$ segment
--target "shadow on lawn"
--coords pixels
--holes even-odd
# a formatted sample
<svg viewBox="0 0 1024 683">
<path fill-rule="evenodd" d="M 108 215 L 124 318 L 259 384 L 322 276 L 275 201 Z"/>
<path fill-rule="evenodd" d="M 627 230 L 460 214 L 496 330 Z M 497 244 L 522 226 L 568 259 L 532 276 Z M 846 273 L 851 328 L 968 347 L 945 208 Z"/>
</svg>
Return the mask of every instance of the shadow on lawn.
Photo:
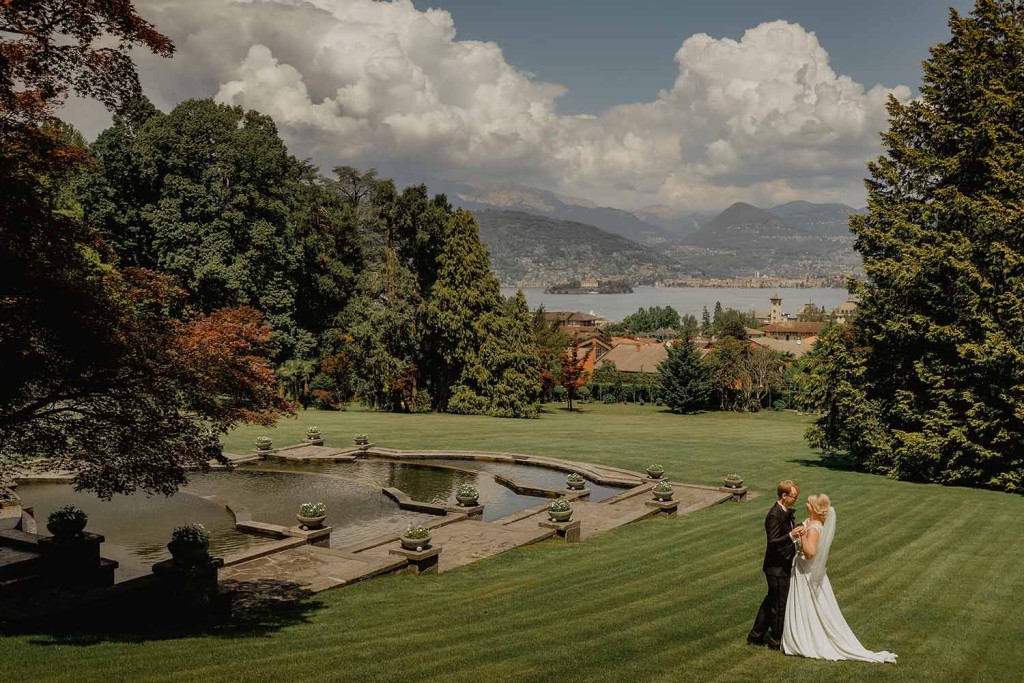
<svg viewBox="0 0 1024 683">
<path fill-rule="evenodd" d="M 162 607 L 143 600 L 124 600 L 117 604 L 93 604 L 76 610 L 0 625 L 0 635 L 34 636 L 32 644 L 47 646 L 86 646 L 108 642 L 139 642 L 196 637 L 248 637 L 266 635 L 286 627 L 308 622 L 311 614 L 323 606 L 322 602 L 312 599 L 313 592 L 292 582 L 267 579 L 253 581 L 221 581 L 222 595 L 230 596 L 230 613 L 196 618 L 172 616 Z"/>
<path fill-rule="evenodd" d="M 844 454 L 824 454 L 815 459 L 796 459 L 788 460 L 787 462 L 808 467 L 824 468 L 841 471 L 857 471 L 858 469 L 852 459 L 848 456 Z"/>
</svg>

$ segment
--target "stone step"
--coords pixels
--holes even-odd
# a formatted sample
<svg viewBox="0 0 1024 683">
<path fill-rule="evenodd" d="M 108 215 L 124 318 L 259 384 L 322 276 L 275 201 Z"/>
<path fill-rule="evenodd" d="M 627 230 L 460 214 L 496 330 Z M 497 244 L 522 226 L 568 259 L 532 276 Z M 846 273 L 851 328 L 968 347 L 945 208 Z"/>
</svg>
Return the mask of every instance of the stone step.
<svg viewBox="0 0 1024 683">
<path fill-rule="evenodd" d="M 40 569 L 41 562 L 39 553 L 12 547 L 0 547 L 0 580 L 13 580 L 37 573 Z"/>
</svg>

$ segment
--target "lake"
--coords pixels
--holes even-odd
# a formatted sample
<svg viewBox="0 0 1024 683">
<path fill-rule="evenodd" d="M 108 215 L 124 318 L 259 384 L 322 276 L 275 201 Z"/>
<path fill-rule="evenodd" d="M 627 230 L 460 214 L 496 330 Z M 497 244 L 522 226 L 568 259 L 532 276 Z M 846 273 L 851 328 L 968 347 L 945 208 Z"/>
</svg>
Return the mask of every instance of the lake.
<svg viewBox="0 0 1024 683">
<path fill-rule="evenodd" d="M 547 311 L 578 311 L 601 316 L 614 321 L 620 321 L 641 307 L 671 306 L 681 315 L 691 314 L 700 319 L 704 305 L 712 314 L 717 300 L 725 308 L 733 308 L 745 312 L 753 310 L 768 311 L 770 307 L 769 298 L 776 294 L 783 298 L 782 304 L 784 312 L 795 315 L 809 301 L 828 310 L 836 308 L 849 298 L 847 290 L 840 288 L 793 288 L 763 289 L 757 288 L 635 287 L 632 294 L 548 294 L 539 288 L 527 288 L 523 290 L 531 309 L 543 304 Z M 504 296 L 515 294 L 516 288 L 501 288 Z"/>
</svg>

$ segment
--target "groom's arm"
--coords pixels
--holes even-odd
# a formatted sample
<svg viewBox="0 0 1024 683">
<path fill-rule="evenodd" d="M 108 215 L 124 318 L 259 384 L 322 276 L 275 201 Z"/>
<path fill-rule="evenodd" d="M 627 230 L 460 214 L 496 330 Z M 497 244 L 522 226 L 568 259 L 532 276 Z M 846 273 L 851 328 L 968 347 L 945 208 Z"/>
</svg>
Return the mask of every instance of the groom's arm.
<svg viewBox="0 0 1024 683">
<path fill-rule="evenodd" d="M 780 516 L 776 514 L 771 514 L 767 516 L 765 524 L 767 536 L 767 542 L 770 547 L 783 547 L 793 543 L 793 539 L 787 526 L 788 526 Z"/>
</svg>

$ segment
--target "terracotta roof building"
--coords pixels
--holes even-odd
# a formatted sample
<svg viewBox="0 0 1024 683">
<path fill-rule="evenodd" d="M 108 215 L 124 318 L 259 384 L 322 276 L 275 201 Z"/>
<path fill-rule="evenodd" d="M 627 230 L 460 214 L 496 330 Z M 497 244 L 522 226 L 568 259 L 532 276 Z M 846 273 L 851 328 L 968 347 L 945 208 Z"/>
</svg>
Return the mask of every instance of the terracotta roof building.
<svg viewBox="0 0 1024 683">
<path fill-rule="evenodd" d="M 816 322 L 787 322 L 783 323 L 772 323 L 764 326 L 762 329 L 766 337 L 788 341 L 793 341 L 810 337 L 817 337 L 825 327 L 826 323 Z"/>
<path fill-rule="evenodd" d="M 749 340 L 754 344 L 774 350 L 781 353 L 788 353 L 798 359 L 810 351 L 818 338 L 813 336 L 800 339 L 792 340 L 788 340 L 766 337 L 756 338 Z"/>
<path fill-rule="evenodd" d="M 629 342 L 617 344 L 597 361 L 597 367 L 601 367 L 609 363 L 614 363 L 616 370 L 621 372 L 638 373 L 656 373 L 658 365 L 668 358 L 668 352 L 665 345 L 658 343 Z"/>
</svg>

